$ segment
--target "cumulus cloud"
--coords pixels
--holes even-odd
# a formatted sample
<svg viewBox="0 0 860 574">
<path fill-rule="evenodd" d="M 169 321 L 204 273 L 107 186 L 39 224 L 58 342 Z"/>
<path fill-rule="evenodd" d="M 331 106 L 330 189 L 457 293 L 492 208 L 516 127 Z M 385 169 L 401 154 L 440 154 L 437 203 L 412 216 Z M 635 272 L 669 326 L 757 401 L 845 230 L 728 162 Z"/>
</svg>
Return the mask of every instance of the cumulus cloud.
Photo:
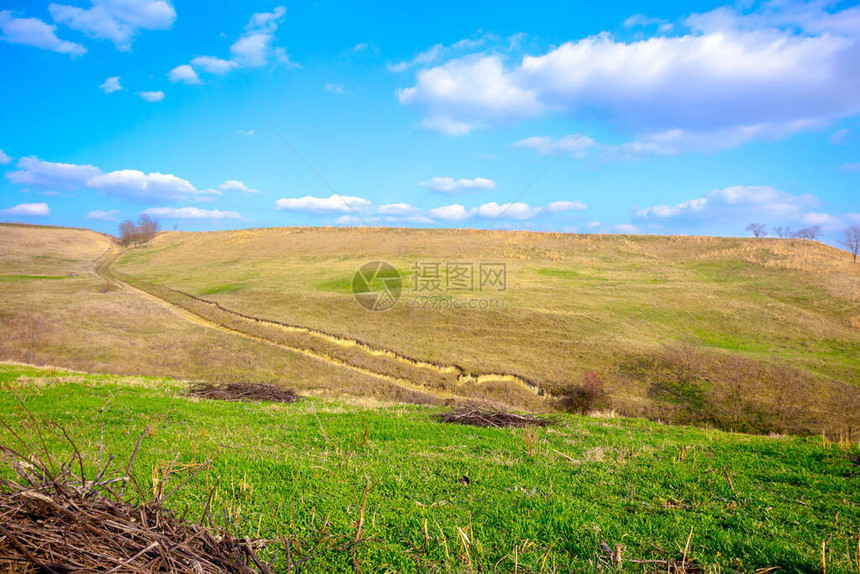
<svg viewBox="0 0 860 574">
<path fill-rule="evenodd" d="M 33 157 L 25 157 L 18 160 L 17 170 L 7 173 L 6 177 L 13 183 L 48 191 L 86 189 L 95 190 L 116 197 L 134 200 L 155 200 L 178 201 L 190 199 L 200 199 L 221 193 L 214 190 L 199 190 L 188 181 L 171 174 L 149 173 L 131 169 L 118 170 L 105 173 L 96 166 L 49 162 Z"/>
<path fill-rule="evenodd" d="M 195 72 L 195 68 L 213 75 L 224 75 L 236 69 L 261 67 L 273 62 L 279 62 L 294 67 L 301 67 L 291 61 L 284 49 L 275 45 L 275 34 L 280 23 L 284 20 L 286 13 L 286 7 L 278 6 L 271 12 L 256 13 L 252 15 L 242 35 L 230 47 L 230 58 L 226 59 L 207 55 L 194 57 L 190 63 L 191 72 Z M 178 66 L 175 71 L 185 66 Z M 184 74 L 189 75 L 186 70 Z"/>
<path fill-rule="evenodd" d="M 342 196 L 334 194 L 326 198 L 307 196 L 296 198 L 284 198 L 278 199 L 275 203 L 276 209 L 280 210 L 313 213 L 347 213 L 368 208 L 372 206 L 372 202 L 363 198 L 351 196 Z"/>
<path fill-rule="evenodd" d="M 748 141 L 782 137 L 860 112 L 860 11 L 857 7 L 828 12 L 824 3 L 767 2 L 750 13 L 735 7 L 692 16 L 683 21 L 681 32 L 671 36 L 657 35 L 634 41 L 622 41 L 606 33 L 564 43 L 541 54 L 510 61 L 502 53 L 486 52 L 459 57 L 417 71 L 414 85 L 397 92 L 398 101 L 421 111 L 425 127 L 451 134 L 446 125 L 463 125 L 470 129 L 553 115 L 592 116 L 601 112 L 615 128 L 635 134 L 637 145 L 675 152 L 689 147 L 706 150 L 738 146 Z M 781 5 L 796 8 L 777 10 Z"/>
<path fill-rule="evenodd" d="M 428 212 L 430 216 L 435 219 L 439 219 L 445 221 L 457 221 L 466 219 L 474 213 L 473 210 L 467 211 L 463 205 L 457 204 L 451 204 L 453 205 L 442 206 L 430 209 Z"/>
<path fill-rule="evenodd" d="M 164 100 L 165 96 L 164 92 L 160 91 L 145 91 L 138 94 L 141 98 L 148 102 L 159 102 Z"/>
<path fill-rule="evenodd" d="M 165 30 L 170 28 L 176 19 L 176 12 L 168 0 L 91 0 L 91 7 L 83 8 L 60 4 L 50 4 L 48 8 L 54 20 L 94 38 L 110 40 L 120 50 L 129 50 L 133 40 L 140 30 Z"/>
<path fill-rule="evenodd" d="M 429 180 L 420 183 L 419 185 L 441 193 L 456 193 L 465 191 L 482 190 L 493 190 L 497 187 L 494 181 L 486 178 L 462 179 L 455 179 L 451 177 L 434 177 Z"/>
<path fill-rule="evenodd" d="M 0 151 L 0 165 L 5 165 L 9 163 L 14 159 L 8 155 L 1 150 Z"/>
<path fill-rule="evenodd" d="M 114 222 L 118 220 L 119 210 L 95 210 L 89 212 L 86 216 L 86 220 L 93 220 L 109 222 Z"/>
<path fill-rule="evenodd" d="M 224 75 L 239 66 L 236 62 L 211 56 L 199 56 L 192 59 L 191 66 L 199 68 L 208 73 L 215 75 Z"/>
<path fill-rule="evenodd" d="M 162 199 L 178 200 L 204 193 L 199 191 L 188 181 L 170 174 L 164 174 L 156 172 L 148 174 L 138 170 L 124 169 L 98 175 L 87 180 L 87 187 L 109 194 L 139 200 Z"/>
<path fill-rule="evenodd" d="M 69 55 L 74 58 L 85 53 L 86 49 L 81 45 L 58 38 L 55 33 L 56 26 L 50 25 L 37 18 L 15 18 L 9 10 L 1 10 L 0 15 L 0 39 L 10 43 L 20 44 Z"/>
<path fill-rule="evenodd" d="M 199 84 L 202 82 L 191 65 L 185 64 L 184 65 L 180 65 L 172 69 L 168 74 L 168 79 L 172 82 L 176 83 L 195 84 Z"/>
<path fill-rule="evenodd" d="M 107 78 L 99 87 L 103 92 L 107 94 L 122 90 L 122 87 L 120 83 L 120 76 L 116 76 Z"/>
<path fill-rule="evenodd" d="M 35 157 L 24 157 L 19 159 L 16 170 L 6 174 L 7 178 L 15 184 L 31 186 L 47 190 L 72 190 L 86 186 L 87 180 L 102 173 L 100 169 L 91 165 L 82 165 L 63 163 L 46 162 Z"/>
<path fill-rule="evenodd" d="M 226 191 L 234 191 L 251 194 L 263 193 L 255 189 L 250 188 L 240 181 L 236 180 L 227 180 L 219 186 L 219 189 Z"/>
<path fill-rule="evenodd" d="M 4 209 L 0 209 L 0 215 L 17 216 L 25 216 L 46 217 L 50 215 L 50 210 L 47 203 L 23 203 L 10 208 Z"/>
<path fill-rule="evenodd" d="M 148 215 L 170 219 L 203 220 L 241 219 L 241 215 L 237 212 L 229 211 L 211 210 L 194 207 L 183 207 L 179 208 L 163 207 L 155 207 L 144 210 L 142 213 Z"/>
</svg>

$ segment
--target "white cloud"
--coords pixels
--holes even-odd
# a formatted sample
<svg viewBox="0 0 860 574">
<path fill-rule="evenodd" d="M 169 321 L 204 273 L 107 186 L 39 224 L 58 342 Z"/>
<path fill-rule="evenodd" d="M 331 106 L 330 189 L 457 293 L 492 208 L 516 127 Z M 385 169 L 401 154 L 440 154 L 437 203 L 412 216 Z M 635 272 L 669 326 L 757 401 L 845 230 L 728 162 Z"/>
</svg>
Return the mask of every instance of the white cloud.
<svg viewBox="0 0 860 574">
<path fill-rule="evenodd" d="M 87 182 L 87 187 L 112 195 L 141 200 L 165 199 L 174 201 L 209 193 L 208 191 L 199 191 L 188 181 L 170 174 L 164 174 L 156 172 L 146 174 L 138 170 L 125 169 L 103 174 L 90 178 Z"/>
<path fill-rule="evenodd" d="M 430 209 L 427 213 L 433 218 L 448 221 L 456 221 L 465 219 L 471 216 L 475 210 L 467 211 L 463 205 L 457 204 L 453 204 L 451 205 L 443 206 Z"/>
<path fill-rule="evenodd" d="M 86 49 L 78 44 L 60 39 L 55 35 L 56 26 L 50 25 L 37 18 L 15 18 L 9 10 L 2 10 L 0 14 L 0 39 L 10 43 L 25 45 L 60 53 L 68 54 L 74 58 L 85 53 Z"/>
<path fill-rule="evenodd" d="M 254 129 L 242 130 L 244 129 L 240 129 L 236 131 L 239 134 L 248 137 L 252 136 L 256 133 Z"/>
<path fill-rule="evenodd" d="M 0 165 L 5 165 L 9 163 L 13 160 L 13 158 L 9 156 L 1 150 L 0 151 Z"/>
<path fill-rule="evenodd" d="M 802 222 L 805 212 L 818 204 L 817 198 L 810 194 L 793 195 L 770 186 L 732 186 L 710 191 L 703 197 L 693 199 L 672 205 L 660 205 L 634 210 L 634 217 L 640 220 L 683 227 L 687 225 L 691 229 L 707 225 L 732 223 L 745 225 L 751 221 L 769 224 L 782 225 Z"/>
<path fill-rule="evenodd" d="M 48 217 L 50 214 L 50 210 L 47 203 L 29 203 L 27 204 L 20 204 L 10 208 L 0 210 L 0 215 Z"/>
<path fill-rule="evenodd" d="M 350 196 L 341 196 L 334 194 L 326 198 L 307 196 L 299 198 L 284 198 L 278 199 L 275 203 L 276 209 L 280 210 L 306 212 L 311 213 L 348 213 L 368 208 L 373 204 L 369 200 L 362 198 Z"/>
<path fill-rule="evenodd" d="M 286 13 L 286 7 L 278 6 L 271 12 L 254 13 L 245 27 L 245 31 L 230 47 L 230 60 L 211 56 L 198 56 L 192 59 L 190 65 L 211 74 L 222 75 L 239 68 L 254 68 L 264 66 L 274 61 L 287 64 L 293 67 L 301 67 L 291 61 L 283 48 L 275 46 L 275 34 L 280 23 L 284 20 Z"/>
<path fill-rule="evenodd" d="M 344 94 L 345 90 L 343 86 L 330 83 L 324 84 L 324 89 L 327 91 L 339 94 Z"/>
<path fill-rule="evenodd" d="M 841 169 L 851 171 L 860 171 L 860 163 L 848 163 L 850 164 L 845 164 L 841 166 Z"/>
<path fill-rule="evenodd" d="M 587 210 L 588 205 L 580 201 L 558 201 L 549 203 L 546 207 L 547 212 L 558 213 L 567 211 L 578 210 L 578 211 Z"/>
<path fill-rule="evenodd" d="M 480 190 L 493 190 L 497 188 L 496 183 L 492 180 L 484 178 L 464 179 L 455 179 L 451 177 L 440 177 L 436 176 L 427 181 L 420 182 L 420 185 L 441 193 L 456 193 L 465 191 Z"/>
<path fill-rule="evenodd" d="M 15 184 L 32 186 L 48 190 L 71 190 L 85 186 L 88 179 L 101 174 L 101 170 L 91 165 L 81 165 L 62 163 L 56 163 L 43 161 L 35 157 L 23 157 L 18 160 L 18 170 L 6 174 L 7 178 Z"/>
<path fill-rule="evenodd" d="M 111 40 L 118 50 L 129 50 L 134 38 L 140 30 L 165 30 L 170 28 L 176 19 L 176 12 L 167 0 L 91 0 L 91 7 L 83 8 L 58 4 L 50 4 L 48 8 L 54 20 L 94 38 Z"/>
<path fill-rule="evenodd" d="M 171 70 L 168 75 L 168 79 L 172 82 L 176 83 L 178 82 L 188 84 L 200 84 L 201 81 L 191 65 L 185 64 L 176 67 Z"/>
<path fill-rule="evenodd" d="M 527 204 L 521 202 L 505 204 L 499 204 L 495 202 L 490 202 L 482 205 L 477 208 L 476 213 L 479 216 L 489 218 L 497 218 L 502 217 L 519 220 L 525 220 L 533 218 L 542 213 L 542 209 L 537 207 L 532 207 Z"/>
<path fill-rule="evenodd" d="M 86 216 L 86 220 L 94 220 L 110 222 L 114 222 L 118 220 L 119 210 L 96 210 L 89 212 Z"/>
<path fill-rule="evenodd" d="M 557 115 L 590 116 L 605 112 L 607 123 L 638 136 L 652 134 L 644 143 L 655 146 L 668 145 L 675 151 L 689 144 L 706 149 L 723 149 L 753 140 L 778 138 L 860 112 L 860 7 L 828 12 L 825 3 L 766 2 L 751 13 L 742 13 L 733 7 L 687 18 L 682 35 L 652 36 L 642 40 L 621 41 L 606 33 L 568 42 L 540 54 L 510 62 L 494 51 L 459 57 L 417 72 L 414 85 L 396 93 L 400 103 L 417 108 L 433 129 L 432 118 L 446 118 L 446 123 L 478 127 L 498 125 L 530 118 Z M 797 7 L 774 14 L 780 6 Z M 661 141 L 660 134 L 669 134 L 669 142 Z"/>
<path fill-rule="evenodd" d="M 825 232 L 840 232 L 850 226 L 855 225 L 860 225 L 860 213 L 848 213 L 841 215 L 835 215 L 819 212 L 810 212 L 803 215 L 802 224 L 806 226 L 821 226 Z"/>
<path fill-rule="evenodd" d="M 109 94 L 123 89 L 120 83 L 120 76 L 116 76 L 107 78 L 99 87 L 104 93 Z"/>
<path fill-rule="evenodd" d="M 587 224 L 587 227 L 594 229 L 599 227 L 602 225 L 601 222 L 596 221 L 592 221 Z"/>
<path fill-rule="evenodd" d="M 18 160 L 17 170 L 5 174 L 12 183 L 29 186 L 46 191 L 86 189 L 96 190 L 110 195 L 133 200 L 160 200 L 179 201 L 189 199 L 200 199 L 221 193 L 214 190 L 198 190 L 189 182 L 172 174 L 150 173 L 129 169 L 118 170 L 106 173 L 96 166 L 49 162 L 33 157 L 25 157 Z"/>
<path fill-rule="evenodd" d="M 192 66 L 197 67 L 208 73 L 216 75 L 224 75 L 239 66 L 236 62 L 211 56 L 199 56 L 192 59 L 191 64 Z"/>
<path fill-rule="evenodd" d="M 227 180 L 219 186 L 219 189 L 226 191 L 234 191 L 251 194 L 257 194 L 262 192 L 252 188 L 247 187 L 243 182 L 236 180 Z"/>
<path fill-rule="evenodd" d="M 159 102 L 164 100 L 165 94 L 161 91 L 145 91 L 138 94 L 141 98 L 148 102 Z"/>
<path fill-rule="evenodd" d="M 241 219 L 241 214 L 231 211 L 210 210 L 193 207 L 183 207 L 179 208 L 163 207 L 155 207 L 144 210 L 143 214 L 171 219 L 208 220 Z"/>
</svg>

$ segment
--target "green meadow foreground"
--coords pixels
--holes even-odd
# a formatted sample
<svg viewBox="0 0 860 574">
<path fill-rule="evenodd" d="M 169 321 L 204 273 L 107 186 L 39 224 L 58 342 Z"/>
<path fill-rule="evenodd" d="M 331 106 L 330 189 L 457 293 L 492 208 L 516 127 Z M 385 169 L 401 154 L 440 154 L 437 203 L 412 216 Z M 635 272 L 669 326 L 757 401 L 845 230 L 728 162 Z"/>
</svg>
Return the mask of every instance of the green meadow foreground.
<svg viewBox="0 0 860 574">
<path fill-rule="evenodd" d="M 184 398 L 185 384 L 171 379 L 94 375 L 0 363 L 0 419 L 32 438 L 28 410 L 37 421 L 52 420 L 66 428 L 89 461 L 97 460 L 103 424 L 105 452 L 116 455 L 119 467 L 126 463 L 143 428 L 150 426 L 134 465 L 134 475 L 149 490 L 178 453 L 182 479 L 207 459 L 212 464 L 169 500 L 169 506 L 197 521 L 213 486 L 212 516 L 225 517 L 240 535 L 289 542 L 295 557 L 309 557 L 302 570 L 310 572 L 660 572 L 659 563 L 639 563 L 635 560 L 680 560 L 684 554 L 707 572 L 748 572 L 776 566 L 783 572 L 857 572 L 860 523 L 860 454 L 856 445 L 837 445 L 816 437 L 764 437 L 658 424 L 641 420 L 560 415 L 558 425 L 544 429 L 489 429 L 443 424 L 435 418 L 445 408 L 311 398 L 293 404 L 232 403 Z M 621 570 L 607 561 L 601 542 L 624 545 Z M 362 506 L 364 518 L 354 553 L 344 549 L 355 541 Z M 66 449 L 55 434 L 46 435 L 53 449 Z M 0 442 L 13 444 L 9 431 L 2 430 Z M 271 546 L 284 555 L 281 541 Z"/>
</svg>

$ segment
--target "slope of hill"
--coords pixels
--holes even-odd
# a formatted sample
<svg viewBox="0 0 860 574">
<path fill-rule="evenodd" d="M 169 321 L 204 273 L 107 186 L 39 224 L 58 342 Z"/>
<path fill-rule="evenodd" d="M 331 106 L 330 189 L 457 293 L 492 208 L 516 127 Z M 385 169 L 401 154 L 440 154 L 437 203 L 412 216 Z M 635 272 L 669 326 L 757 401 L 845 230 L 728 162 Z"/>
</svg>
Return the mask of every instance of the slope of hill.
<svg viewBox="0 0 860 574">
<path fill-rule="evenodd" d="M 755 430 L 818 430 L 826 418 L 831 430 L 856 428 L 857 388 L 860 378 L 860 269 L 844 252 L 810 241 L 679 237 L 574 235 L 492 231 L 373 229 L 258 229 L 215 233 L 164 233 L 148 247 L 125 253 L 114 268 L 123 274 L 216 302 L 229 310 L 351 339 L 422 361 L 456 366 L 470 373 L 510 373 L 555 394 L 593 370 L 605 379 L 612 396 L 611 406 L 627 413 Z M 369 312 L 353 301 L 352 276 L 365 262 L 383 260 L 398 268 L 404 280 L 402 301 L 386 312 Z M 439 264 L 443 281 L 447 264 L 506 264 L 506 290 L 431 291 L 414 269 Z M 503 307 L 429 309 L 423 303 L 436 294 L 460 301 L 503 300 Z"/>
<path fill-rule="evenodd" d="M 371 395 L 425 403 L 464 399 L 492 400 L 529 409 L 553 409 L 555 396 L 594 371 L 604 380 L 609 396 L 599 407 L 630 415 L 761 432 L 858 433 L 860 403 L 860 270 L 845 253 L 815 242 L 793 240 L 545 234 L 500 231 L 368 229 L 263 229 L 206 233 L 162 233 L 148 245 L 120 252 L 106 237 L 86 231 L 0 226 L 0 290 L 9 302 L 0 313 L 4 356 L 109 372 L 180 376 L 214 380 L 248 379 L 277 382 L 321 392 Z M 354 274 L 364 263 L 387 260 L 403 277 L 401 300 L 384 312 L 366 311 L 352 296 Z M 456 265 L 470 267 L 479 279 L 482 265 L 504 267 L 505 289 L 475 283 L 472 289 L 452 289 Z M 51 330 L 30 353 L 27 340 L 34 316 L 48 315 Z M 428 270 L 438 269 L 438 286 L 427 281 Z"/>
</svg>

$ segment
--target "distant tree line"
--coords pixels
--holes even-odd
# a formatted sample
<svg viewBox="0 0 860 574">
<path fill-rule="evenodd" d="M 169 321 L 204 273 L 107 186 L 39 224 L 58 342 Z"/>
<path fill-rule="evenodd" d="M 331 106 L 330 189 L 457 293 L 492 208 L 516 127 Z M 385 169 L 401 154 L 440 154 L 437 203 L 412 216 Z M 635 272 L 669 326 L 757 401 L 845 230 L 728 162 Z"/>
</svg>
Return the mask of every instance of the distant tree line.
<svg viewBox="0 0 860 574">
<path fill-rule="evenodd" d="M 774 227 L 774 233 L 781 238 L 792 238 L 809 239 L 814 240 L 820 237 L 822 230 L 821 226 L 816 225 L 803 228 L 797 230 L 793 230 L 789 227 Z M 757 238 L 767 237 L 769 233 L 766 225 L 757 223 L 751 223 L 747 226 L 746 230 L 753 234 Z"/>
<path fill-rule="evenodd" d="M 120 243 L 125 246 L 132 245 L 139 245 L 147 242 L 153 238 L 161 228 L 158 220 L 147 214 L 141 214 L 136 222 L 129 220 L 124 221 L 119 224 L 119 233 Z"/>
<path fill-rule="evenodd" d="M 809 239 L 814 240 L 820 237 L 822 230 L 821 226 L 816 225 L 796 230 L 793 230 L 789 227 L 775 227 L 774 231 L 777 236 L 781 238 L 792 238 Z M 851 253 L 855 264 L 860 250 L 860 225 L 852 225 L 843 231 L 842 239 L 839 240 L 839 244 L 845 247 Z M 766 225 L 757 223 L 751 223 L 745 228 L 757 238 L 767 237 L 768 233 Z"/>
</svg>

